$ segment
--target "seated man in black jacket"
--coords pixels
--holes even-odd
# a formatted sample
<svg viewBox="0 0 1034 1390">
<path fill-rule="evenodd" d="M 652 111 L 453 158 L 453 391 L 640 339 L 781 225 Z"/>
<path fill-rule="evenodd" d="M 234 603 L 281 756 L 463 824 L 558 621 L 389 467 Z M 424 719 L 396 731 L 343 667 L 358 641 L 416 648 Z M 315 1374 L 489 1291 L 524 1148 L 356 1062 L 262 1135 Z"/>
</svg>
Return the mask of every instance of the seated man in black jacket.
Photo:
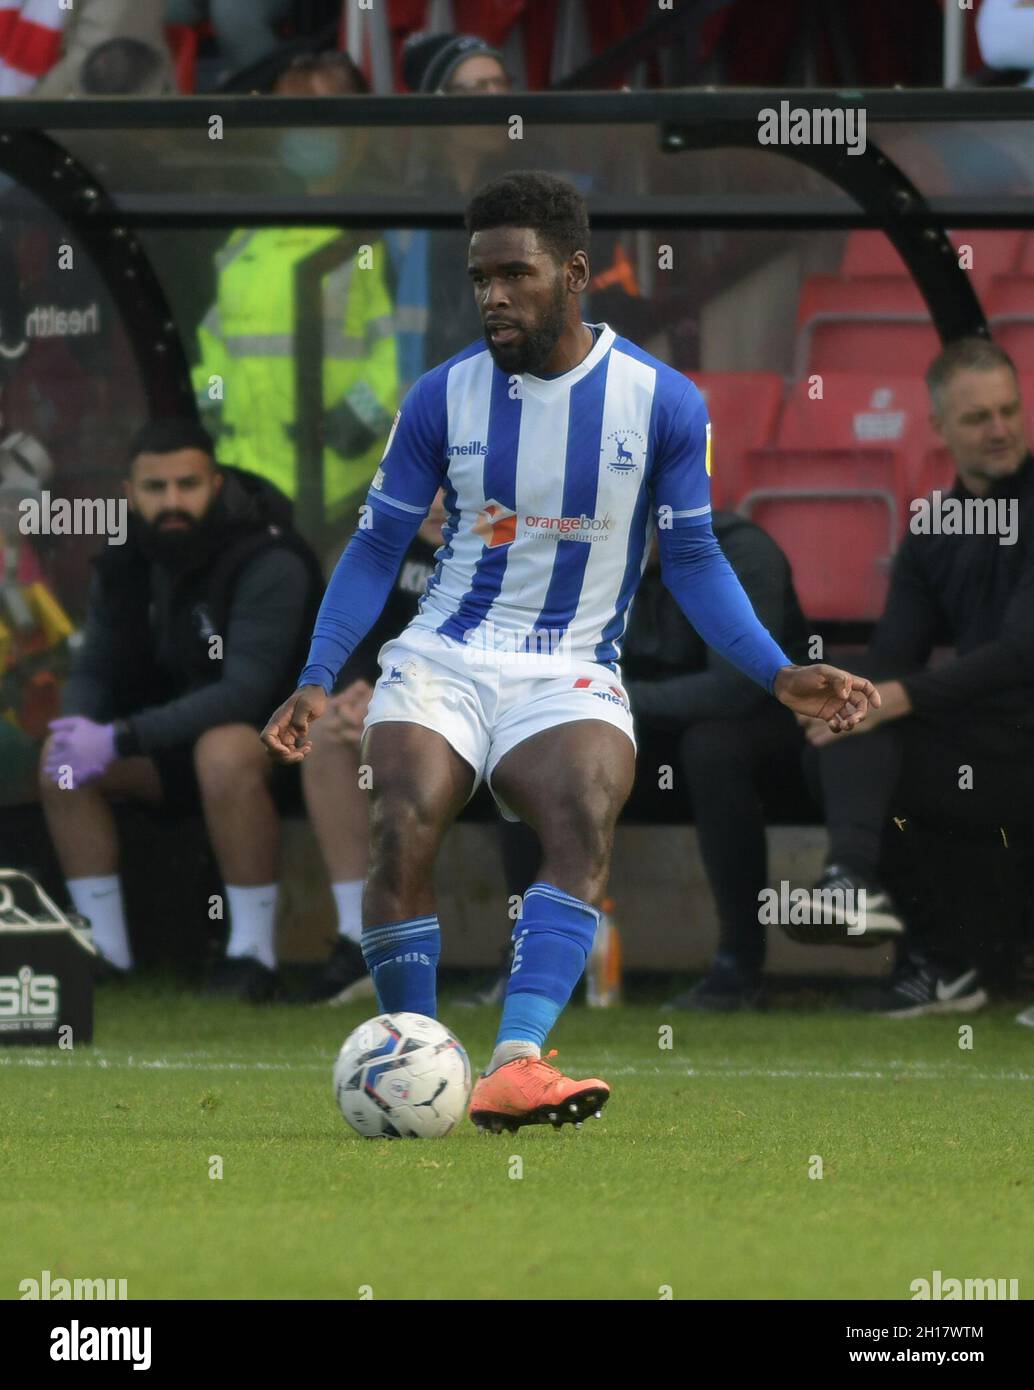
<svg viewBox="0 0 1034 1390">
<path fill-rule="evenodd" d="M 719 917 L 719 946 L 710 970 L 693 990 L 672 1000 L 669 1007 L 730 1011 L 757 1003 L 767 943 L 759 915 L 761 893 L 767 885 L 766 811 L 777 806 L 785 814 L 811 818 L 817 813 L 803 779 L 802 764 L 804 741 L 792 715 L 706 645 L 694 630 L 662 582 L 656 543 L 631 611 L 623 645 L 622 673 L 635 721 L 639 747 L 634 788 L 624 813 L 692 819 Z M 775 541 L 758 526 L 733 512 L 714 511 L 713 532 L 763 624 L 795 662 L 808 661 L 808 627 L 794 590 L 789 562 Z M 528 826 L 501 825 L 508 893 L 519 894 L 538 877 L 539 846 Z"/>
<path fill-rule="evenodd" d="M 1017 377 L 1011 359 L 992 342 L 970 337 L 947 346 L 927 370 L 933 422 L 952 455 L 959 476 L 950 493 L 913 502 L 911 524 L 896 557 L 888 599 L 862 670 L 879 684 L 882 701 L 862 736 L 846 735 L 834 744 L 807 720 L 809 742 L 823 749 L 819 760 L 830 836 L 828 867 L 817 888 L 865 889 L 867 906 L 886 912 L 894 899 L 907 922 L 907 950 L 894 977 L 860 1001 L 862 1006 L 893 1017 L 976 1010 L 987 1000 L 982 975 L 1022 945 L 1001 935 L 1030 924 L 1030 850 L 1034 833 L 1034 462 L 1028 452 Z M 830 905 L 811 940 L 842 940 L 845 922 Z M 954 647 L 952 658 L 929 667 L 935 647 Z"/>
<path fill-rule="evenodd" d="M 301 766 L 306 805 L 324 859 L 337 909 L 338 938 L 325 968 L 308 993 L 308 1002 L 343 1003 L 373 993 L 373 985 L 360 946 L 362 924 L 361 905 L 369 851 L 367 779 L 361 774 L 359 752 L 365 716 L 380 670 L 377 656 L 382 646 L 399 635 L 417 612 L 419 601 L 435 568 L 434 553 L 442 544 L 442 526 L 446 516 L 443 495 L 440 490 L 405 557 L 379 619 L 342 668 L 324 717 L 313 724 L 310 733 L 312 752 Z"/>
<path fill-rule="evenodd" d="M 270 784 L 272 768 L 257 734 L 269 706 L 291 690 L 302 662 L 323 582 L 314 556 L 290 528 L 290 504 L 270 484 L 249 474 L 217 467 L 208 435 L 194 422 L 170 419 L 145 426 L 133 443 L 125 492 L 131 512 L 127 543 L 105 548 L 95 562 L 83 641 L 64 691 L 63 717 L 54 723 L 42 756 L 40 785 L 44 810 L 76 910 L 92 922 L 95 942 L 110 969 L 125 972 L 133 966 L 118 874 L 118 847 L 110 797 L 183 807 L 199 799 L 226 888 L 230 927 L 227 957 L 211 982 L 215 988 L 256 1000 L 270 996 L 275 983 L 274 924 L 277 898 L 279 824 Z"/>
</svg>

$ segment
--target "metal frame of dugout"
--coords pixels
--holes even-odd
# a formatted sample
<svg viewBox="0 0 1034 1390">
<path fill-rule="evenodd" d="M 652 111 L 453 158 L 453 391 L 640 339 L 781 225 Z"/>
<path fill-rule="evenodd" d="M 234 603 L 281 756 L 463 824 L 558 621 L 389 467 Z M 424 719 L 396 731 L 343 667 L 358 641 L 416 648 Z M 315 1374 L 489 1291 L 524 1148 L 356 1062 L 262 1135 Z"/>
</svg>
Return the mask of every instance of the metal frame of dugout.
<svg viewBox="0 0 1034 1390">
<path fill-rule="evenodd" d="M 634 230 L 676 228 L 835 230 L 882 228 L 901 255 L 922 294 L 943 341 L 967 333 L 987 334 L 985 315 L 944 231 L 949 226 L 1034 227 L 1034 187 L 988 203 L 987 197 L 940 200 L 936 208 L 879 146 L 879 124 L 889 122 L 914 124 L 1017 121 L 1034 118 L 1034 90 L 941 91 L 696 89 L 679 91 L 510 94 L 444 102 L 438 97 L 271 98 L 217 95 L 146 100 L 9 101 L 4 104 L 0 134 L 0 169 L 66 223 L 92 256 L 122 316 L 152 409 L 193 409 L 186 359 L 167 301 L 136 234 L 140 229 L 273 225 L 463 229 L 461 201 L 416 204 L 404 195 L 374 200 L 332 196 L 272 200 L 259 192 L 197 199 L 190 189 L 119 196 L 63 146 L 62 132 L 110 131 L 116 140 L 144 130 L 203 130 L 214 109 L 232 129 L 440 127 L 505 123 L 516 107 L 527 126 L 653 126 L 659 149 L 672 158 L 698 150 L 762 150 L 809 166 L 854 201 L 851 209 L 777 198 L 751 200 L 685 196 L 645 199 L 637 193 L 588 200 L 594 227 Z M 759 145 L 758 111 L 782 102 L 792 107 L 864 110 L 872 137 L 859 157 L 835 146 Z"/>
<path fill-rule="evenodd" d="M 792 199 L 761 199 L 748 206 L 740 199 L 681 197 L 644 199 L 637 193 L 589 200 L 592 223 L 601 228 L 644 229 L 693 228 L 828 230 L 879 227 L 892 240 L 924 297 L 941 339 L 988 331 L 981 307 L 944 231 L 948 225 L 1034 227 L 1034 200 L 1020 194 L 989 208 L 986 199 L 961 198 L 933 209 L 925 195 L 879 147 L 878 128 L 884 122 L 937 123 L 1016 121 L 1034 116 L 1034 92 L 1023 90 L 940 91 L 694 90 L 619 93 L 546 93 L 476 97 L 445 103 L 438 97 L 271 98 L 216 95 L 186 98 L 6 102 L 0 134 L 0 168 L 68 225 L 92 256 L 124 322 L 149 404 L 154 412 L 194 411 L 187 359 L 168 304 L 136 232 L 145 228 L 235 227 L 273 224 L 462 229 L 462 206 L 458 200 L 431 206 L 403 196 L 372 200 L 341 197 L 271 199 L 258 193 L 197 199 L 189 190 L 119 196 L 63 146 L 62 132 L 110 131 L 115 140 L 146 130 L 204 131 L 214 109 L 230 129 L 440 127 L 504 124 L 517 108 L 527 126 L 653 126 L 660 150 L 673 159 L 696 150 L 763 150 L 808 166 L 853 200 L 854 209 L 795 205 Z M 758 141 L 759 111 L 785 101 L 791 108 L 863 110 L 874 136 L 859 157 L 833 145 L 761 145 Z"/>
<path fill-rule="evenodd" d="M 763 151 L 789 159 L 822 176 L 843 199 L 723 196 L 694 193 L 645 198 L 635 189 L 588 198 L 593 226 L 603 229 L 843 230 L 881 228 L 897 249 L 924 298 L 942 340 L 988 332 L 984 314 L 944 229 L 951 226 L 1034 227 L 1034 200 L 1013 191 L 989 206 L 986 196 L 930 201 L 879 145 L 879 125 L 890 122 L 953 127 L 962 122 L 1014 122 L 1034 116 L 1034 92 L 1019 90 L 946 91 L 693 89 L 674 91 L 505 94 L 445 102 L 436 96 L 351 97 L 341 100 L 222 95 L 144 100 L 11 101 L 4 104 L 0 142 L 0 168 L 66 224 L 92 258 L 122 320 L 151 413 L 195 414 L 185 348 L 171 309 L 137 233 L 143 230 L 285 225 L 329 225 L 353 232 L 368 228 L 463 229 L 460 197 L 417 200 L 404 189 L 390 196 L 270 196 L 261 189 L 201 197 L 170 174 L 169 191 L 120 193 L 71 152 L 83 132 L 110 132 L 113 141 L 156 130 L 203 134 L 214 112 L 231 132 L 319 127 L 384 129 L 504 125 L 516 110 L 532 131 L 549 126 L 653 129 L 658 151 L 673 162 L 700 151 Z M 321 353 L 317 334 L 302 335 L 297 376 L 305 388 L 298 405 L 298 523 L 315 538 L 322 525 Z M 760 145 L 758 112 L 785 102 L 790 108 L 864 110 L 871 138 L 860 156 L 834 145 Z M 311 308 L 319 289 L 303 271 L 298 280 L 298 309 Z"/>
</svg>

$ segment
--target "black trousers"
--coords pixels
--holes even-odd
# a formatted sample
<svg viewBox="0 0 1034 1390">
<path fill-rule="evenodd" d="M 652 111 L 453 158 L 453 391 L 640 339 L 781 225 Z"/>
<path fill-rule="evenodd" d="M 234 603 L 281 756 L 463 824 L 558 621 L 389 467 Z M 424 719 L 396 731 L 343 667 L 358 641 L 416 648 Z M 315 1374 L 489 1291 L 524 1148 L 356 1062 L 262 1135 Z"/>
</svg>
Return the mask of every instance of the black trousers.
<svg viewBox="0 0 1034 1390">
<path fill-rule="evenodd" d="M 1006 984 L 1034 923 L 1031 888 L 1034 865 L 1034 756 L 1019 743 L 1014 757 L 1007 758 L 988 751 L 1001 743 L 1000 732 L 964 715 L 954 722 L 911 717 L 809 753 L 820 781 L 830 839 L 829 859 L 886 884 L 907 921 L 909 953 L 933 960 L 950 970 L 978 966 L 995 983 Z"/>
<path fill-rule="evenodd" d="M 747 717 L 724 721 L 702 721 L 680 729 L 640 725 L 635 784 L 622 819 L 632 821 L 693 822 L 719 919 L 719 953 L 749 977 L 762 971 L 765 954 L 765 932 L 759 921 L 759 895 L 767 884 L 766 820 L 774 813 L 787 822 L 816 819 L 817 801 L 805 783 L 802 764 L 804 740 L 790 712 L 774 701 L 766 701 Z M 522 894 L 536 878 L 542 857 L 537 837 L 526 825 L 501 827 L 501 840 L 508 894 Z M 680 927 L 688 934 L 695 925 L 688 918 Z"/>
</svg>

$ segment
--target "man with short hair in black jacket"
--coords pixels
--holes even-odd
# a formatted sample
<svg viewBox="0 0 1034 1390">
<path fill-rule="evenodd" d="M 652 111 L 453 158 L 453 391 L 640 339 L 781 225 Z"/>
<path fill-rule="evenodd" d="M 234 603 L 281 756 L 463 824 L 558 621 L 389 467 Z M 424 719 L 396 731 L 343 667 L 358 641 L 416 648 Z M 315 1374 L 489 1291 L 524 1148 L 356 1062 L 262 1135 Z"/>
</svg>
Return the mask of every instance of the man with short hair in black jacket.
<svg viewBox="0 0 1034 1390">
<path fill-rule="evenodd" d="M 1015 929 L 1011 916 L 1030 917 L 1030 848 L 1034 835 L 1034 461 L 1028 451 L 1017 375 L 1008 354 L 988 340 L 967 337 L 945 347 L 926 372 L 934 425 L 951 453 L 959 476 L 949 494 L 913 501 L 911 524 L 896 556 L 890 592 L 862 670 L 878 683 L 882 701 L 860 737 L 845 735 L 834 744 L 809 720 L 807 737 L 819 749 L 830 836 L 828 868 L 816 888 L 813 940 L 842 940 L 845 916 L 829 897 L 820 905 L 818 889 L 866 890 L 866 911 L 893 912 L 893 900 L 906 918 L 908 948 L 893 978 L 860 1000 L 861 1007 L 893 1017 L 974 1010 L 987 1001 L 984 976 L 1020 947 L 1002 935 Z M 935 647 L 955 649 L 943 664 L 928 665 Z"/>
<path fill-rule="evenodd" d="M 212 988 L 256 1000 L 269 997 L 275 986 L 274 924 L 277 900 L 279 828 L 268 759 L 257 735 L 269 707 L 291 690 L 304 656 L 323 581 L 314 555 L 290 526 L 290 503 L 267 481 L 216 464 L 209 435 L 192 420 L 165 420 L 146 425 L 133 442 L 124 490 L 130 512 L 125 545 L 108 545 L 95 560 L 83 640 L 63 695 L 63 717 L 54 723 L 41 760 L 40 797 L 76 910 L 91 921 L 99 953 L 112 971 L 129 971 L 132 961 L 118 874 L 118 845 L 110 797 L 182 809 L 200 803 L 227 891 L 230 931 L 227 958 L 213 976 Z"/>
</svg>

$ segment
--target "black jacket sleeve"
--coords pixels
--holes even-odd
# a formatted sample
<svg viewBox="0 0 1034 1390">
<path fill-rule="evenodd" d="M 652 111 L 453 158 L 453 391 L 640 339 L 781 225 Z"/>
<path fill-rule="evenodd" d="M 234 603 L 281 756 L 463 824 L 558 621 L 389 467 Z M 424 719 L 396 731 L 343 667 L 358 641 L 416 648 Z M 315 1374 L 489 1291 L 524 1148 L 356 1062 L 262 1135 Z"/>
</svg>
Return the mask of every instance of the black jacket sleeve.
<svg viewBox="0 0 1034 1390">
<path fill-rule="evenodd" d="M 61 698 L 61 708 L 64 715 L 84 717 L 100 723 L 110 722 L 116 715 L 116 691 L 126 688 L 131 673 L 128 664 L 129 654 L 118 641 L 117 625 L 106 610 L 101 583 L 95 574 L 91 582 L 84 627 Z"/>
<path fill-rule="evenodd" d="M 220 679 L 168 702 L 134 713 L 128 722 L 144 755 L 180 745 L 192 745 L 207 729 L 226 723 L 243 723 L 261 726 L 293 680 L 299 627 L 306 623 L 308 578 L 303 560 L 287 549 L 279 547 L 262 552 L 245 565 L 236 582 L 227 622 Z"/>
<path fill-rule="evenodd" d="M 865 661 L 865 674 L 875 679 L 898 679 L 925 666 L 944 627 L 943 616 L 919 556 L 916 540 L 909 535 L 904 539 L 895 558 L 889 591 L 883 613 L 877 624 Z"/>
<path fill-rule="evenodd" d="M 929 714 L 956 709 L 999 691 L 1034 684 L 1034 549 L 1033 545 L 1028 551 L 1019 581 L 1006 607 L 997 637 L 936 667 L 907 677 L 903 682 L 916 713 Z"/>
</svg>

